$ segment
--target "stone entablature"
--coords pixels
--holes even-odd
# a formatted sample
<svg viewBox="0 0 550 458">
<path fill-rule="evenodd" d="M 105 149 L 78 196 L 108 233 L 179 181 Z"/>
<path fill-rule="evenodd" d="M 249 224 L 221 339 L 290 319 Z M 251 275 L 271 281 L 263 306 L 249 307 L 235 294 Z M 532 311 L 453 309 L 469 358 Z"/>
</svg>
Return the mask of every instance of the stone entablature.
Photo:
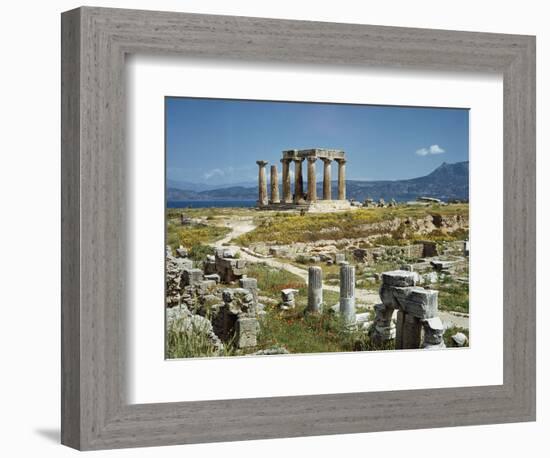
<svg viewBox="0 0 550 458">
<path fill-rule="evenodd" d="M 295 150 L 296 149 L 283 151 L 283 159 L 290 159 L 301 158 L 305 159 L 309 157 L 314 157 L 320 159 L 328 159 L 330 160 L 345 159 L 345 153 L 343 150 L 320 148 L 311 148 L 313 149 Z"/>
</svg>

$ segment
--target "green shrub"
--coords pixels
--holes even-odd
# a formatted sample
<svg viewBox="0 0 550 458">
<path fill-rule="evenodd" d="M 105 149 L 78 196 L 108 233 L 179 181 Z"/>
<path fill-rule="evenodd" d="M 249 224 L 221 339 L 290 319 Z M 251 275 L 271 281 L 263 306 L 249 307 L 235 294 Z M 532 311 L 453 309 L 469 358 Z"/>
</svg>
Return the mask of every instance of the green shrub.
<svg viewBox="0 0 550 458">
<path fill-rule="evenodd" d="M 200 262 L 205 260 L 207 255 L 214 255 L 214 248 L 211 246 L 199 243 L 194 245 L 193 245 L 189 251 L 189 256 L 192 260 Z"/>
</svg>

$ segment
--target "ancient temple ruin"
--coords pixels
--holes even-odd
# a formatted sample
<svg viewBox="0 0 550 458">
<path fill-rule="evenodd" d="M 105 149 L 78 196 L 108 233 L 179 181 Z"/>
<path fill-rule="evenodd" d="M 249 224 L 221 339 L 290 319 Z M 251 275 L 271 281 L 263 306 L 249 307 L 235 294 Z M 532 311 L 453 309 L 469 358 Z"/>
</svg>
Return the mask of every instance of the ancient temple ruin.
<svg viewBox="0 0 550 458">
<path fill-rule="evenodd" d="M 373 323 L 369 321 L 369 313 L 356 314 L 355 293 L 355 267 L 344 261 L 340 263 L 340 294 L 339 303 L 332 307 L 332 310 L 340 315 L 346 325 L 351 329 L 363 329 L 367 331 L 376 345 L 382 345 L 394 340 L 396 349 L 436 349 L 445 348 L 443 337 L 445 328 L 438 312 L 438 291 L 416 286 L 420 276 L 415 272 L 399 270 L 382 273 L 382 282 L 379 292 L 382 303 L 374 305 L 375 314 Z M 308 273 L 308 301 L 306 312 L 318 313 L 323 310 L 323 293 L 322 271 L 320 267 L 311 266 Z M 462 334 L 458 339 L 457 346 L 463 346 L 466 336 Z M 296 290 L 283 290 L 283 305 L 285 302 L 285 295 Z M 397 312 L 396 320 L 392 317 Z"/>
<path fill-rule="evenodd" d="M 259 167 L 258 182 L 258 207 L 264 209 L 282 210 L 301 209 L 308 211 L 328 211 L 347 210 L 352 208 L 350 203 L 346 198 L 345 163 L 345 151 L 332 149 L 314 148 L 302 150 L 287 150 L 282 152 L 282 193 L 280 193 L 279 186 L 277 165 L 270 165 L 270 192 L 268 196 L 266 169 L 268 162 L 264 160 L 256 161 Z M 316 164 L 318 159 L 323 162 L 323 176 L 322 197 L 317 195 Z M 334 160 L 338 165 L 338 179 L 337 196 L 333 199 L 332 192 L 331 165 Z M 303 170 L 303 163 L 306 159 L 307 163 L 307 190 L 304 189 Z M 291 185 L 291 164 L 294 164 L 294 186 Z"/>
</svg>

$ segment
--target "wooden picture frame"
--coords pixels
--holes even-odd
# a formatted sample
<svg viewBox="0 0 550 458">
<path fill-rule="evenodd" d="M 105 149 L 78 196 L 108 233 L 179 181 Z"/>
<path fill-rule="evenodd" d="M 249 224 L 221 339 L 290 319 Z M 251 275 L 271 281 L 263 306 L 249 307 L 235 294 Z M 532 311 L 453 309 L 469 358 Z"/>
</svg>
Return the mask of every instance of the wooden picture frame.
<svg viewBox="0 0 550 458">
<path fill-rule="evenodd" d="M 535 420 L 535 37 L 527 36 L 389 27 L 85 7 L 62 13 L 62 443 L 81 450 L 288 437 L 528 421 Z M 502 73 L 504 84 L 504 326 L 503 385 L 448 388 L 135 405 L 126 403 L 125 338 L 126 277 L 125 204 L 125 54 L 149 53 L 199 57 L 284 62 L 355 65 Z"/>
</svg>

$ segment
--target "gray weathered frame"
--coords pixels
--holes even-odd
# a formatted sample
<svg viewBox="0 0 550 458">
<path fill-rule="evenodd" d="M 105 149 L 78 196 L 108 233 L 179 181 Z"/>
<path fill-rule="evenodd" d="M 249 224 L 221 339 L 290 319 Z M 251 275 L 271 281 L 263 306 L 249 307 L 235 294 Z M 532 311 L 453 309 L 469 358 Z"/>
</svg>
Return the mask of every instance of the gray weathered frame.
<svg viewBox="0 0 550 458">
<path fill-rule="evenodd" d="M 535 416 L 535 37 L 528 36 L 266 19 L 83 7 L 62 14 L 62 443 L 81 450 L 301 436 L 496 423 L 532 421 Z M 125 402 L 124 336 L 125 332 L 125 174 L 125 115 L 124 58 L 127 53 L 157 53 L 199 57 L 303 63 L 387 66 L 454 71 L 462 70 L 503 73 L 504 82 L 504 385 L 490 386 L 232 400 L 136 405 Z"/>
</svg>

